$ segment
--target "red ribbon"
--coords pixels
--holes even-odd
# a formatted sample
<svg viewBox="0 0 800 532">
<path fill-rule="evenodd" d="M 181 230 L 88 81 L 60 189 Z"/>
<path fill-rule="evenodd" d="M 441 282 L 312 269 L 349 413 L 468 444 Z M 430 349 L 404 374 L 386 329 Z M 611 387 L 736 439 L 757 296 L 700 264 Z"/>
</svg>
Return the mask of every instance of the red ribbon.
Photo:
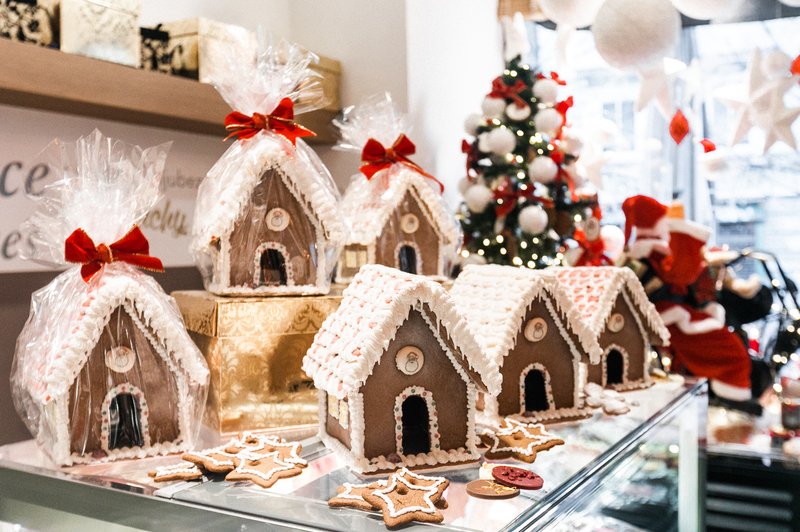
<svg viewBox="0 0 800 532">
<path fill-rule="evenodd" d="M 256 112 L 251 116 L 235 111 L 228 114 L 225 119 L 225 129 L 230 132 L 225 141 L 235 136 L 239 140 L 249 139 L 262 130 L 269 130 L 284 137 L 295 147 L 297 138 L 315 136 L 314 132 L 294 122 L 294 116 L 293 101 L 289 98 L 283 98 L 271 114 L 265 115 Z"/>
<path fill-rule="evenodd" d="M 584 231 L 580 229 L 576 229 L 572 238 L 578 243 L 583 252 L 574 266 L 590 266 L 613 265 L 613 261 L 605 254 L 605 245 L 603 240 L 599 237 L 594 240 L 589 240 Z"/>
<path fill-rule="evenodd" d="M 550 74 L 550 78 L 554 81 L 559 85 L 564 86 L 567 84 L 566 81 L 560 78 L 557 72 L 553 71 Z M 538 73 L 536 76 L 537 79 L 547 79 L 547 76 L 542 73 Z"/>
<path fill-rule="evenodd" d="M 502 77 L 496 77 L 492 83 L 492 90 L 487 97 L 498 98 L 511 99 L 519 109 L 528 105 L 520 95 L 527 87 L 523 80 L 517 80 L 514 85 L 510 86 L 505 84 Z"/>
<path fill-rule="evenodd" d="M 510 179 L 506 179 L 494 190 L 495 208 L 495 212 L 497 216 L 506 216 L 514 210 L 521 198 L 534 199 L 534 187 L 529 184 L 525 190 L 519 188 L 515 188 Z M 552 207 L 552 202 L 546 198 L 536 198 L 535 200 L 540 203 L 545 207 Z M 498 200 L 503 200 L 499 204 Z"/>
<path fill-rule="evenodd" d="M 444 185 L 432 175 L 424 171 L 420 166 L 409 159 L 408 156 L 413 155 L 416 150 L 414 143 L 404 134 L 400 134 L 390 148 L 385 148 L 380 142 L 373 138 L 369 138 L 362 151 L 362 165 L 359 170 L 370 180 L 376 173 L 397 163 L 406 165 L 426 177 L 434 181 L 439 187 L 441 194 L 444 190 Z"/>
<path fill-rule="evenodd" d="M 65 258 L 67 262 L 82 264 L 81 275 L 86 283 L 105 265 L 117 261 L 125 262 L 148 270 L 161 272 L 165 270 L 160 259 L 149 255 L 149 243 L 138 226 L 134 225 L 130 231 L 117 241 L 109 245 L 103 244 L 95 245 L 93 241 L 83 229 L 77 229 L 65 240 Z"/>
</svg>

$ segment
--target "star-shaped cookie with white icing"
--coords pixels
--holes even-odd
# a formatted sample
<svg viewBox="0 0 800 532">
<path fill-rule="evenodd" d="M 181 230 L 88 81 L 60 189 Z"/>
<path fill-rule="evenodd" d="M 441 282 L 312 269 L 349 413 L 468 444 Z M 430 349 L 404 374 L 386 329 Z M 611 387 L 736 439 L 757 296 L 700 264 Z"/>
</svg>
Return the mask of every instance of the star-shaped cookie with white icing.
<svg viewBox="0 0 800 532">
<path fill-rule="evenodd" d="M 441 523 L 444 519 L 435 504 L 442 494 L 441 484 L 436 484 L 424 486 L 411 483 L 406 477 L 396 474 L 391 476 L 386 487 L 363 495 L 364 500 L 383 513 L 384 523 L 389 527 L 399 526 L 414 521 L 432 523 Z"/>
<path fill-rule="evenodd" d="M 510 458 L 529 463 L 535 462 L 538 452 L 544 451 L 556 446 L 564 444 L 563 440 L 548 432 L 542 424 L 523 423 L 512 419 L 506 418 L 500 428 L 494 430 L 486 429 L 480 430 L 479 435 L 481 440 L 488 448 L 484 455 L 487 459 L 503 459 Z"/>
<path fill-rule="evenodd" d="M 226 481 L 250 481 L 264 488 L 268 488 L 282 478 L 292 477 L 300 474 L 303 470 L 294 464 L 281 460 L 277 451 L 264 454 L 243 451 L 238 454 L 239 464 L 225 476 Z"/>
</svg>

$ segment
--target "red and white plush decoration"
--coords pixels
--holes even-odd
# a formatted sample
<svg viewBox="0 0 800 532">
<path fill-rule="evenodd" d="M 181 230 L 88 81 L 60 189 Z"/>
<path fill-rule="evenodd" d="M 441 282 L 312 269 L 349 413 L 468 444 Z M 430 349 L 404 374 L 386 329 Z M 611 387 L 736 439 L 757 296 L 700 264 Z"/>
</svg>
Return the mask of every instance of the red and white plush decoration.
<svg viewBox="0 0 800 532">
<path fill-rule="evenodd" d="M 739 338 L 727 329 L 724 309 L 709 297 L 698 304 L 689 304 L 690 288 L 696 295 L 710 283 L 704 253 L 704 248 L 711 230 L 696 223 L 677 218 L 667 218 L 668 207 L 647 196 L 636 196 L 623 202 L 623 210 L 626 215 L 626 236 L 630 236 L 633 227 L 637 227 L 637 239 L 630 246 L 632 257 L 646 260 L 664 286 L 654 298 L 656 307 L 670 332 L 670 348 L 674 356 L 674 367 L 684 367 L 693 374 L 711 379 L 711 387 L 720 397 L 740 401 L 750 399 L 750 360 L 746 348 Z"/>
</svg>

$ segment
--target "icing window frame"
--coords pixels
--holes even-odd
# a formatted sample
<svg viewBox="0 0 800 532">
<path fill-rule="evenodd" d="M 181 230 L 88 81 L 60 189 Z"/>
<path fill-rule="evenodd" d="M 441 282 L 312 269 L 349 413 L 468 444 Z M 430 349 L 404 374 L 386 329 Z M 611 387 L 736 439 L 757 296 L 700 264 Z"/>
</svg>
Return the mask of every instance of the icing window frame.
<svg viewBox="0 0 800 532">
<path fill-rule="evenodd" d="M 339 400 L 338 405 L 339 423 L 342 428 L 347 429 L 349 428 L 349 410 L 347 398 Z"/>
<path fill-rule="evenodd" d="M 327 394 L 327 411 L 328 415 L 334 419 L 339 420 L 339 400 L 335 396 L 331 394 Z"/>
</svg>

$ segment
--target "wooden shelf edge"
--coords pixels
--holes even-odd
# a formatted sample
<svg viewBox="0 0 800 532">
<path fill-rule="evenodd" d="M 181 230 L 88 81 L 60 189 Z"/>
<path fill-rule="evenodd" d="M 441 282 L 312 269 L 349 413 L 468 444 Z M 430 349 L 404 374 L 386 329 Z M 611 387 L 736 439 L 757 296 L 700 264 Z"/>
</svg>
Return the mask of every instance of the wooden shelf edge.
<svg viewBox="0 0 800 532">
<path fill-rule="evenodd" d="M 212 86 L 189 79 L 142 70 L 23 43 L 0 39 L 0 104 L 94 118 L 100 118 L 127 123 L 225 137 L 224 117 L 231 110 Z M 309 139 L 310 143 L 322 145 L 335 143 L 336 137 L 330 123 L 338 111 L 323 109 L 297 116 L 298 122 L 315 131 L 317 136 Z"/>
</svg>

